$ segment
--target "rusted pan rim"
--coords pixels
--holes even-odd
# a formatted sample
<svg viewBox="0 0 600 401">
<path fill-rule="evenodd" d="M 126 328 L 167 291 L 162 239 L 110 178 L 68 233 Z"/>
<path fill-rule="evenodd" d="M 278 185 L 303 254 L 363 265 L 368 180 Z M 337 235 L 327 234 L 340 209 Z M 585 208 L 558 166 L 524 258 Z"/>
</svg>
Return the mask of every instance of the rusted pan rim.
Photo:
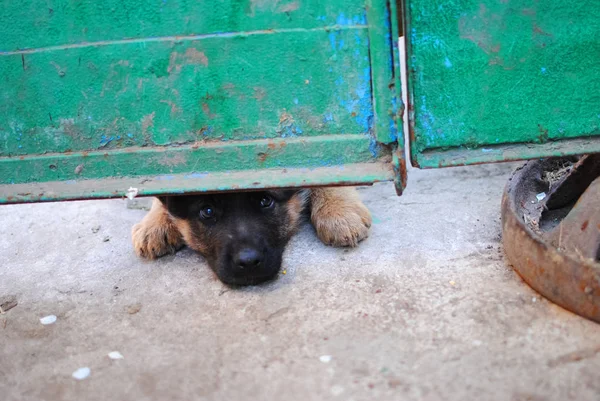
<svg viewBox="0 0 600 401">
<path fill-rule="evenodd" d="M 521 168 L 514 172 L 505 189 L 502 201 L 503 242 L 506 255 L 515 270 L 531 287 L 553 302 L 575 313 L 600 323 L 600 264 L 590 260 L 584 260 L 575 255 L 560 250 L 545 241 L 524 222 L 524 205 L 534 199 L 536 193 L 543 192 L 541 173 L 547 164 L 546 160 L 529 161 Z"/>
</svg>

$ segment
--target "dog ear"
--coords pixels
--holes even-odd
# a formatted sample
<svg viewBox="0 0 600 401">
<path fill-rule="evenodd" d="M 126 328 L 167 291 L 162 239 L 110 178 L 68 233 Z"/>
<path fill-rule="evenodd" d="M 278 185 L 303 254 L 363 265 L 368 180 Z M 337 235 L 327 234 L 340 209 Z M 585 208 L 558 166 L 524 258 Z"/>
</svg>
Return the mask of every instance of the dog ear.
<svg viewBox="0 0 600 401">
<path fill-rule="evenodd" d="M 182 219 L 186 219 L 188 217 L 189 213 L 190 198 L 186 196 L 160 196 L 157 197 L 171 215 L 178 218 Z"/>
</svg>

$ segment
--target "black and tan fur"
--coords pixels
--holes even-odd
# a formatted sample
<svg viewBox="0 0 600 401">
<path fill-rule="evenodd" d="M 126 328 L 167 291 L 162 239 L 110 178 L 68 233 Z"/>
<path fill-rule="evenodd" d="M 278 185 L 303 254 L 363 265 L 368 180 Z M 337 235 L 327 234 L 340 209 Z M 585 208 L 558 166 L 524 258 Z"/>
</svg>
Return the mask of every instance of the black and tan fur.
<svg viewBox="0 0 600 401">
<path fill-rule="evenodd" d="M 255 284 L 273 278 L 279 271 L 285 245 L 298 229 L 303 211 L 309 211 L 311 221 L 320 239 L 326 244 L 336 246 L 355 246 L 367 236 L 371 221 L 371 214 L 359 198 L 355 189 L 347 187 L 319 188 L 307 190 L 280 190 L 209 195 L 162 197 L 155 199 L 151 209 L 141 222 L 132 228 L 132 238 L 135 251 L 140 257 L 151 259 L 173 252 L 186 245 L 204 255 L 212 269 L 223 282 L 235 285 Z"/>
</svg>

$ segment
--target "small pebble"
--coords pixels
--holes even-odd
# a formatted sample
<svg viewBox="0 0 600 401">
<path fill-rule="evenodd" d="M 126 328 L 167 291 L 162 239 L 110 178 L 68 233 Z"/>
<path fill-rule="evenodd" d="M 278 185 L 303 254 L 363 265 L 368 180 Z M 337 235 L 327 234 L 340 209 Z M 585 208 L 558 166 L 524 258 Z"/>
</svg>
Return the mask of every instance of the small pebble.
<svg viewBox="0 0 600 401">
<path fill-rule="evenodd" d="M 103 239 L 103 242 L 108 242 L 110 241 L 110 237 L 109 236 L 105 236 Z"/>
<path fill-rule="evenodd" d="M 141 310 L 142 306 L 140 303 L 136 303 L 136 304 L 129 305 L 126 309 L 128 314 L 132 314 L 132 315 L 137 313 Z"/>
<path fill-rule="evenodd" d="M 451 280 L 449 282 L 450 285 L 454 286 L 456 283 L 455 281 Z"/>
<path fill-rule="evenodd" d="M 90 375 L 91 371 L 89 367 L 83 367 L 78 369 L 72 373 L 72 377 L 77 380 L 83 380 L 87 378 Z"/>
<path fill-rule="evenodd" d="M 101 226 L 99 225 L 95 226 L 91 228 L 92 233 L 96 233 L 100 230 Z"/>
<path fill-rule="evenodd" d="M 537 298 L 535 297 L 534 298 L 533 296 L 532 301 L 534 304 L 537 300 Z"/>
<path fill-rule="evenodd" d="M 44 325 L 48 325 L 52 324 L 56 322 L 57 318 L 55 315 L 50 315 L 40 318 L 40 323 Z"/>
<path fill-rule="evenodd" d="M 538 202 L 543 200 L 544 198 L 545 200 L 546 194 L 545 192 L 541 192 L 536 195 L 536 199 L 537 197 Z"/>
<path fill-rule="evenodd" d="M 332 356 L 330 355 L 323 355 L 319 357 L 319 360 L 324 363 L 328 363 L 332 360 Z"/>
<path fill-rule="evenodd" d="M 123 355 L 119 352 L 117 351 L 113 351 L 109 353 L 108 354 L 109 358 L 115 360 L 120 359 L 124 359 Z"/>
</svg>

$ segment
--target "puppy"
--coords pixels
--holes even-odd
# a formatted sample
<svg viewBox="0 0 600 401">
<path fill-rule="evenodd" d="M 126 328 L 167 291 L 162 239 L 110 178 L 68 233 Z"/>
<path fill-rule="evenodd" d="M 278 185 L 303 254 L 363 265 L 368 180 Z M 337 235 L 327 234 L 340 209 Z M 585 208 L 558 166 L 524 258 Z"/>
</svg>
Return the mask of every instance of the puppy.
<svg viewBox="0 0 600 401">
<path fill-rule="evenodd" d="M 154 200 L 151 210 L 132 230 L 132 238 L 135 251 L 140 257 L 153 259 L 176 251 L 185 245 L 201 253 L 221 281 L 230 285 L 254 285 L 274 278 L 279 272 L 285 247 L 298 228 L 304 211 L 308 211 L 318 236 L 325 244 L 337 246 L 355 246 L 367 236 L 371 221 L 371 214 L 359 198 L 355 188 L 339 187 L 295 190 L 270 190 L 258 192 L 226 193 L 216 194 L 160 197 Z"/>
</svg>

